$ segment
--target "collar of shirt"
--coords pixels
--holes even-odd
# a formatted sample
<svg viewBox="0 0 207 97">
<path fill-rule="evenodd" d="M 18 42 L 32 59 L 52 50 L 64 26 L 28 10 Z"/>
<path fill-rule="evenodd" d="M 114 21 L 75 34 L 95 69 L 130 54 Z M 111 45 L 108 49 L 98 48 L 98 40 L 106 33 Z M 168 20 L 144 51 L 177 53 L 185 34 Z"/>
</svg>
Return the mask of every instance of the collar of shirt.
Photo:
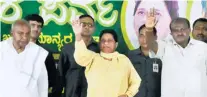
<svg viewBox="0 0 207 97">
<path fill-rule="evenodd" d="M 105 59 L 109 60 L 110 62 L 113 58 L 116 59 L 119 55 L 120 54 L 116 51 L 112 53 L 108 53 L 100 52 L 100 55 Z"/>
<path fill-rule="evenodd" d="M 89 44 L 89 45 L 94 44 L 99 44 L 92 38 Z"/>
<path fill-rule="evenodd" d="M 137 48 L 139 49 L 135 49 L 133 53 L 135 54 L 133 55 L 137 55 L 147 58 L 149 58 L 149 56 L 145 56 L 141 49 L 141 47 Z M 150 54 L 150 53 L 149 52 L 149 54 Z"/>
<path fill-rule="evenodd" d="M 189 42 L 186 47 L 188 47 L 195 44 L 195 40 L 191 38 L 189 38 Z M 170 39 L 171 43 L 174 45 L 176 45 L 180 47 L 181 46 L 177 43 L 176 43 L 174 39 Z"/>
<path fill-rule="evenodd" d="M 14 52 L 18 55 L 24 53 L 27 48 L 29 48 L 30 42 L 25 46 L 24 50 L 20 53 L 18 53 L 13 44 L 13 40 L 14 42 L 13 37 L 11 37 L 8 39 L 8 43 L 10 47 L 13 51 Z"/>
<path fill-rule="evenodd" d="M 89 50 L 91 47 L 91 51 L 93 49 L 94 50 L 99 48 L 98 43 L 99 42 L 97 42 L 92 38 L 87 47 Z M 101 52 L 99 51 L 94 51 L 97 52 Z M 95 47 L 95 48 L 94 49 L 94 47 Z"/>
<path fill-rule="evenodd" d="M 39 45 L 40 45 L 40 43 L 37 39 L 36 44 Z"/>
<path fill-rule="evenodd" d="M 135 54 L 142 55 L 141 47 L 140 47 L 134 51 Z"/>
</svg>

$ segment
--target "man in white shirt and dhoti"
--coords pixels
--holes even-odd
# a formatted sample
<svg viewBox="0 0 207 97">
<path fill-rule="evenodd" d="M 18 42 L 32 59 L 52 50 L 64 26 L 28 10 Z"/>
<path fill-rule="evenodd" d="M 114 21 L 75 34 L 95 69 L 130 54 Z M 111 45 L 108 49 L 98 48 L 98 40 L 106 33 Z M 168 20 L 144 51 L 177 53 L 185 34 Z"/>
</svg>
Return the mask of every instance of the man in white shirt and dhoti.
<svg viewBox="0 0 207 97">
<path fill-rule="evenodd" d="M 48 54 L 48 52 L 39 46 L 34 43 L 30 42 L 29 43 L 30 37 L 30 33 L 31 29 L 30 26 L 27 21 L 23 20 L 17 20 L 12 25 L 11 29 L 11 33 L 12 37 L 4 41 L 0 42 L 0 97 L 47 97 L 48 93 L 48 78 L 46 69 L 45 64 L 45 59 Z"/>
</svg>

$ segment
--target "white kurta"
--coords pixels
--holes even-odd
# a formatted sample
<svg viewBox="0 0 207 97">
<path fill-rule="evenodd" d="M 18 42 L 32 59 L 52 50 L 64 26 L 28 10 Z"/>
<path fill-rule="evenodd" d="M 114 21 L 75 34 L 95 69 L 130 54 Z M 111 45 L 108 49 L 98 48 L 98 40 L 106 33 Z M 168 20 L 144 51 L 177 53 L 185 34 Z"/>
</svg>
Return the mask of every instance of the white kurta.
<svg viewBox="0 0 207 97">
<path fill-rule="evenodd" d="M 207 97 L 207 91 L 206 93 L 207 87 L 207 45 L 203 42 L 192 39 L 190 41 L 187 47 L 183 48 L 176 43 L 173 39 L 170 39 L 166 41 L 158 41 L 158 51 L 156 55 L 153 57 L 157 57 L 161 59 L 163 63 L 161 85 L 162 85 L 161 90 L 161 97 Z M 150 55 L 152 58 L 154 54 L 151 51 Z"/>
<path fill-rule="evenodd" d="M 46 68 L 44 63 L 48 53 L 47 51 L 35 44 L 31 42 L 27 45 L 24 51 L 18 54 L 14 48 L 12 43 L 13 39 L 11 38 L 10 38 L 6 40 L 1 42 L 0 43 L 0 97 L 48 97 L 48 78 Z"/>
</svg>

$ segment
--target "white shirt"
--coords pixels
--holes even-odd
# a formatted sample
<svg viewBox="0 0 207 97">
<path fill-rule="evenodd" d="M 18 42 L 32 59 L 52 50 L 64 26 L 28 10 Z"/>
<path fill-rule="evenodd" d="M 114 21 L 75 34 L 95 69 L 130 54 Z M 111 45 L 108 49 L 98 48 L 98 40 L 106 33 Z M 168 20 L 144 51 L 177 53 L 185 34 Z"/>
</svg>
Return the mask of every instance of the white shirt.
<svg viewBox="0 0 207 97">
<path fill-rule="evenodd" d="M 183 48 L 176 43 L 173 39 L 169 39 L 166 41 L 158 41 L 158 51 L 156 55 L 151 52 L 150 53 L 150 57 L 157 57 L 161 59 L 163 63 L 162 73 L 161 84 L 161 97 L 207 97 L 207 45 L 203 42 L 192 39 L 191 38 L 187 47 Z"/>
<path fill-rule="evenodd" d="M 44 63 L 48 52 L 42 48 L 31 42 L 26 46 L 24 51 L 18 54 L 14 48 L 12 42 L 12 38 L 8 38 L 10 39 L 0 42 L 0 97 L 48 97 L 48 78 L 46 68 Z"/>
</svg>

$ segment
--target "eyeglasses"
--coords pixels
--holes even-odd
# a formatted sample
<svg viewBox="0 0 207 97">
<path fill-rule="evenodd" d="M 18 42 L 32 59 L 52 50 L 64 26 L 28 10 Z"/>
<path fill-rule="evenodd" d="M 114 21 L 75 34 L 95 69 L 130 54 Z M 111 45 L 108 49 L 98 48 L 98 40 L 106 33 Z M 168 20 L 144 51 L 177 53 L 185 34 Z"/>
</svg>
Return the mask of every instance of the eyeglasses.
<svg viewBox="0 0 207 97">
<path fill-rule="evenodd" d="M 82 26 L 85 27 L 87 26 L 91 28 L 91 27 L 95 26 L 91 23 L 83 22 L 81 22 Z"/>
</svg>

